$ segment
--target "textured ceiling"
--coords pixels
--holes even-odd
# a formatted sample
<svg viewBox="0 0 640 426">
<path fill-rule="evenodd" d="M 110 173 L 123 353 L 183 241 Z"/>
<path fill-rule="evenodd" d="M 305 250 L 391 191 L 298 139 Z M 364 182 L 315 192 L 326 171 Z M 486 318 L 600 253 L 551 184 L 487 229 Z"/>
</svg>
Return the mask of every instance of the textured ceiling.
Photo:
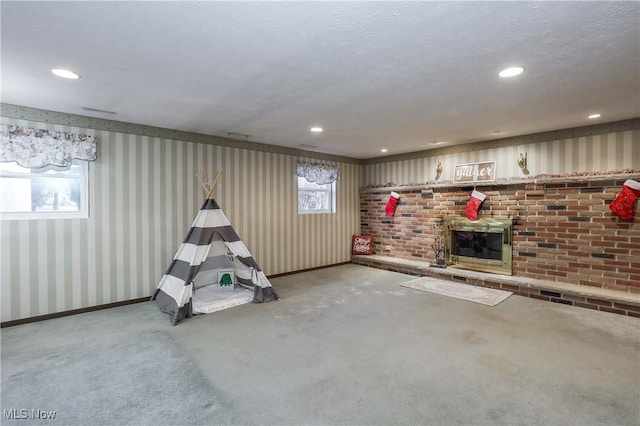
<svg viewBox="0 0 640 426">
<path fill-rule="evenodd" d="M 585 117 L 592 112 L 601 112 L 600 124 L 640 116 L 640 2 L 78 2 L 0 2 L 1 21 L 2 102 L 30 107 L 227 137 L 229 132 L 250 135 L 247 140 L 361 158 L 368 158 L 442 147 L 431 142 L 444 140 L 450 145 L 594 124 Z M 499 79 L 496 72 L 514 63 L 525 67 L 525 73 L 513 79 Z M 72 82 L 51 75 L 50 68 L 65 67 L 78 72 L 83 78 Z M 114 111 L 117 115 L 85 111 L 83 107 Z M 324 127 L 323 134 L 310 134 L 312 124 Z"/>
</svg>

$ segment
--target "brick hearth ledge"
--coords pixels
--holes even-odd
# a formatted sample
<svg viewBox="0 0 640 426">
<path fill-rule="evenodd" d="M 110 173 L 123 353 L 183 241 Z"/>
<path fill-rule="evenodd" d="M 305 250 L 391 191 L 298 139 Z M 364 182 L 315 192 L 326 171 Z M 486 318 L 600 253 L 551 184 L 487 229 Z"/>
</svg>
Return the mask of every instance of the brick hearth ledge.
<svg viewBox="0 0 640 426">
<path fill-rule="evenodd" d="M 558 303 L 640 318 L 640 294 L 632 293 L 609 289 L 522 277 L 507 276 L 453 268 L 433 268 L 428 262 L 402 259 L 379 255 L 352 255 L 351 263 L 418 276 L 432 276 L 444 279 L 456 281 L 478 286 L 506 290 L 518 295 Z"/>
</svg>

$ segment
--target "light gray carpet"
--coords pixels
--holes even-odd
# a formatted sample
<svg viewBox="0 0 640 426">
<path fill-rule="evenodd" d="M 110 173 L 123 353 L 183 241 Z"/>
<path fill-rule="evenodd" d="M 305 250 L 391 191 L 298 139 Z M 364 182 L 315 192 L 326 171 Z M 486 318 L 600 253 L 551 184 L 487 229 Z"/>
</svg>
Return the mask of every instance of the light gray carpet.
<svg viewBox="0 0 640 426">
<path fill-rule="evenodd" d="M 187 352 L 182 349 L 168 333 L 168 318 L 157 314 L 155 306 L 142 304 L 64 318 L 2 330 L 2 393 L 3 425 L 57 424 L 72 425 L 108 424 L 117 425 L 151 425 L 231 423 L 233 419 L 221 407 L 230 405 L 200 372 Z M 56 411 L 54 420 L 39 420 L 33 410 Z M 13 410 L 14 416 L 24 418 L 12 420 L 5 410 Z"/>
<path fill-rule="evenodd" d="M 58 411 L 57 425 L 122 425 L 141 424 L 174 425 L 557 425 L 640 425 L 640 319 L 513 296 L 492 307 L 427 293 L 416 296 L 417 291 L 397 285 L 416 277 L 354 265 L 348 265 L 271 279 L 283 300 L 265 304 L 248 304 L 184 321 L 172 328 L 167 315 L 160 313 L 152 302 L 2 330 L 2 408 L 38 408 Z M 6 424 L 46 424 L 50 422 L 29 420 Z"/>
</svg>

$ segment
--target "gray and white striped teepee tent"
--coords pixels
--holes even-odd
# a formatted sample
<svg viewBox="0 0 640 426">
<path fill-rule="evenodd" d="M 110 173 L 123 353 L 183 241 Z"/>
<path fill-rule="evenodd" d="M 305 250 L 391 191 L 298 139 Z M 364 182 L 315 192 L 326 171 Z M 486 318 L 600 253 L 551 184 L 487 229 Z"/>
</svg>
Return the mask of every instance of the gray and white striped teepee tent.
<svg viewBox="0 0 640 426">
<path fill-rule="evenodd" d="M 197 287 L 217 283 L 218 272 L 233 269 L 237 284 L 253 290 L 253 303 L 260 303 L 280 299 L 264 273 L 257 264 L 248 250 L 213 197 L 216 184 L 221 172 L 219 171 L 213 184 L 207 182 L 199 177 L 207 196 L 186 237 L 174 257 L 167 271 L 160 281 L 153 297 L 162 311 L 171 315 L 171 324 L 176 325 L 180 320 L 193 316 L 193 298 Z"/>
</svg>

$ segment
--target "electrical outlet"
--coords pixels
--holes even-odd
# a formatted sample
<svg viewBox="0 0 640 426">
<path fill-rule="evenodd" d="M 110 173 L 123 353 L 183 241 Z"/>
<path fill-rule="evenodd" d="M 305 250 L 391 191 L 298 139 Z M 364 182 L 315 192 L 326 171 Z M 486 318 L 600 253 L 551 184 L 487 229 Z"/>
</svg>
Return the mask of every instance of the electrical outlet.
<svg viewBox="0 0 640 426">
<path fill-rule="evenodd" d="M 392 249 L 392 246 L 390 245 L 386 245 L 385 248 L 388 252 L 389 251 Z"/>
</svg>

